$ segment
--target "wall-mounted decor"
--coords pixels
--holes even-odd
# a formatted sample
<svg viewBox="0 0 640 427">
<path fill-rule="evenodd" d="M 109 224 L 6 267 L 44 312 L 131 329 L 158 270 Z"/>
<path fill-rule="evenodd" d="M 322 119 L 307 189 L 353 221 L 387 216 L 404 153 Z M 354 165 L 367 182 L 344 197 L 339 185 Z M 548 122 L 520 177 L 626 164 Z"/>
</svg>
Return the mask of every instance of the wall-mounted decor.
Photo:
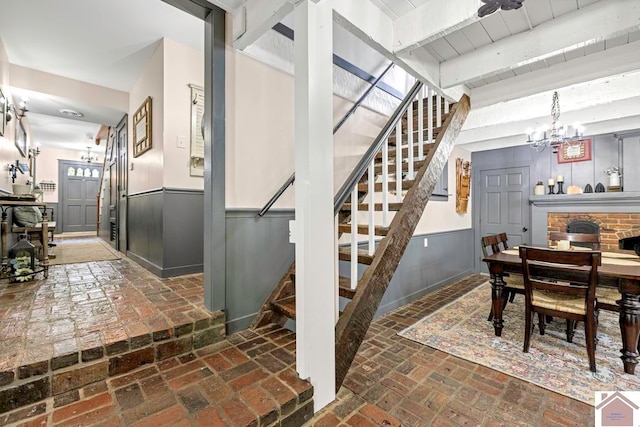
<svg viewBox="0 0 640 427">
<path fill-rule="evenodd" d="M 191 127 L 190 150 L 190 175 L 204 177 L 204 138 L 202 132 L 202 120 L 204 112 L 204 92 L 203 88 L 189 83 L 191 90 Z"/>
<path fill-rule="evenodd" d="M 25 157 L 27 152 L 27 138 L 26 131 L 21 120 L 16 123 L 16 133 L 15 144 L 19 151 L 22 157 Z"/>
<path fill-rule="evenodd" d="M 468 210 L 468 202 L 470 194 L 471 166 L 471 161 L 465 161 L 460 158 L 456 158 L 456 212 L 460 214 L 466 214 Z"/>
<path fill-rule="evenodd" d="M 143 103 L 133 116 L 133 156 L 134 158 L 139 156 L 152 148 L 152 101 L 151 97 L 147 97 Z"/>
<path fill-rule="evenodd" d="M 0 90 L 0 136 L 4 136 L 5 132 L 6 116 L 7 106 L 8 102 L 3 93 L 1 89 Z"/>
<path fill-rule="evenodd" d="M 558 149 L 557 158 L 558 163 L 565 163 L 587 161 L 592 160 L 591 143 L 591 139 L 588 138 L 577 141 L 564 144 Z"/>
</svg>

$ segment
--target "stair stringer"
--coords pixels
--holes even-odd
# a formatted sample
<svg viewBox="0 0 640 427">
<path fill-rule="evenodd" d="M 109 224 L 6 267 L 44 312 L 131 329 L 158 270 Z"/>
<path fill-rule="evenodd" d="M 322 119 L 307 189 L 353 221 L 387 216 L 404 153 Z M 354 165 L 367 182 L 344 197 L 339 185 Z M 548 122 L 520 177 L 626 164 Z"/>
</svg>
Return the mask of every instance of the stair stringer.
<svg viewBox="0 0 640 427">
<path fill-rule="evenodd" d="M 380 243 L 376 250 L 373 262 L 365 271 L 358 284 L 354 298 L 346 307 L 336 324 L 336 390 L 339 390 L 372 321 L 384 294 L 392 278 L 439 179 L 470 109 L 470 100 L 466 94 L 457 102 L 443 125 L 443 131 L 437 137 L 434 143 L 436 149 L 430 150 L 425 162 L 416 175 L 415 184 L 408 192 L 401 208 L 392 220 L 388 234 Z"/>
</svg>

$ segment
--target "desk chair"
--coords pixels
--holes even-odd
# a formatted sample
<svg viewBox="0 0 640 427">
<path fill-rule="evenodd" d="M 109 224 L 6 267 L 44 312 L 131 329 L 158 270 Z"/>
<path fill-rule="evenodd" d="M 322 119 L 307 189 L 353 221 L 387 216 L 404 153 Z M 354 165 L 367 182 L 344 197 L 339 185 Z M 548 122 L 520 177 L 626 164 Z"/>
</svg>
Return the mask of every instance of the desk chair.
<svg viewBox="0 0 640 427">
<path fill-rule="evenodd" d="M 601 263 L 601 253 L 594 251 L 562 251 L 524 246 L 519 246 L 520 256 L 522 261 L 525 290 L 525 334 L 523 351 L 528 353 L 530 346 L 530 340 L 532 332 L 532 317 L 534 313 L 538 314 L 541 333 L 544 329 L 544 315 L 564 318 L 568 320 L 567 333 L 573 330 L 572 324 L 577 321 L 584 321 L 585 325 L 586 344 L 590 371 L 596 372 L 595 354 L 597 321 L 595 292 L 597 283 L 597 275 L 598 267 Z M 575 266 L 586 266 L 588 270 L 576 269 Z M 558 276 L 568 282 L 561 282 L 557 281 Z"/>
</svg>

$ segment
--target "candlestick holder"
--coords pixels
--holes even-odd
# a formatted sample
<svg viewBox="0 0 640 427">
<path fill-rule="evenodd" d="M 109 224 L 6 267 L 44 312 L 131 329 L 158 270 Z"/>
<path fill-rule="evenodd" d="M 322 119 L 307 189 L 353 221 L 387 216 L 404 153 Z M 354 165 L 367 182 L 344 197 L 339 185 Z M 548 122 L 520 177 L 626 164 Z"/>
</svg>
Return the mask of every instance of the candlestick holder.
<svg viewBox="0 0 640 427">
<path fill-rule="evenodd" d="M 554 192 L 554 189 L 555 185 L 548 185 L 549 189 L 549 191 L 548 195 L 556 194 Z"/>
<path fill-rule="evenodd" d="M 563 182 L 561 181 L 557 183 L 558 185 L 558 190 L 557 194 L 566 194 L 563 191 Z"/>
</svg>

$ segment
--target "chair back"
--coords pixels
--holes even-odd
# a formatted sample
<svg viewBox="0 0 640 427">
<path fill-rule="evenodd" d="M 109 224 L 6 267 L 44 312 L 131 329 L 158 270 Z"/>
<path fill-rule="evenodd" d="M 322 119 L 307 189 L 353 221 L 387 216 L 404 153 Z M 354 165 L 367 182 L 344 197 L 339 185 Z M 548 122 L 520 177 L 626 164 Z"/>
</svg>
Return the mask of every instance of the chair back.
<svg viewBox="0 0 640 427">
<path fill-rule="evenodd" d="M 597 283 L 597 274 L 598 268 L 601 264 L 601 251 L 563 251 L 525 246 L 520 246 L 519 250 L 522 263 L 525 288 L 525 296 L 527 304 L 531 304 L 533 290 L 550 291 L 576 297 L 584 297 L 586 305 L 587 313 L 592 315 L 595 307 L 595 291 Z"/>
<path fill-rule="evenodd" d="M 481 238 L 481 244 L 484 257 L 500 252 L 501 250 L 505 250 L 509 249 L 506 233 L 498 233 L 500 234 L 485 236 Z M 488 254 L 488 248 L 491 247 L 492 252 Z"/>
<path fill-rule="evenodd" d="M 596 234 L 576 233 L 550 232 L 549 239 L 553 244 L 561 240 L 566 240 L 573 243 L 584 243 L 588 246 L 595 250 L 600 249 L 600 237 Z"/>
</svg>

